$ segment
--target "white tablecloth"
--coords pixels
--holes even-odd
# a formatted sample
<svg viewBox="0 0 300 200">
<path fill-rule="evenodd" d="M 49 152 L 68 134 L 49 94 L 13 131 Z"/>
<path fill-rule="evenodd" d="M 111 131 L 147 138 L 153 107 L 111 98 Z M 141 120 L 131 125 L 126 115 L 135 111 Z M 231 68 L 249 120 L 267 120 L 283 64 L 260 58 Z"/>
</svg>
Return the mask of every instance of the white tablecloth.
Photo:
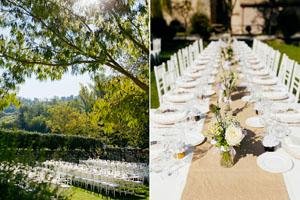
<svg viewBox="0 0 300 200">
<path fill-rule="evenodd" d="M 172 171 L 176 171 L 168 177 L 166 171 L 162 176 L 162 173 L 150 172 L 150 200 L 179 200 L 184 189 L 189 169 L 194 153 L 193 148 L 189 148 L 189 150 L 187 150 L 185 158 L 179 160 L 179 165 L 174 167 Z M 150 135 L 150 141 L 160 141 L 165 133 L 171 130 L 171 128 L 151 128 Z M 198 135 L 201 133 L 204 124 L 205 118 L 203 114 L 201 120 L 197 122 L 197 127 L 193 133 L 193 134 Z M 150 145 L 150 163 L 152 158 L 157 156 L 157 152 L 153 153 Z M 205 107 L 207 108 L 203 110 L 207 110 L 209 105 L 209 100 L 207 100 L 205 104 L 200 106 L 201 108 Z M 154 127 L 150 123 L 150 127 Z"/>
</svg>

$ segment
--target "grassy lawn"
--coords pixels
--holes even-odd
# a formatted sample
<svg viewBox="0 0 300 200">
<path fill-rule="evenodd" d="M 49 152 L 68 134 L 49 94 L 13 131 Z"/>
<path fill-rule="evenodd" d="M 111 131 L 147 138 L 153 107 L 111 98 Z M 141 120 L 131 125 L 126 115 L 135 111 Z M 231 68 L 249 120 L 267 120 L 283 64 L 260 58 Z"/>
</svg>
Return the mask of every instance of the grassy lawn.
<svg viewBox="0 0 300 200">
<path fill-rule="evenodd" d="M 284 43 L 283 41 L 279 40 L 275 40 L 271 41 L 266 41 L 264 42 L 271 46 L 275 49 L 280 51 L 281 53 L 285 53 L 289 58 L 294 60 L 300 63 L 300 46 L 289 45 Z"/>
<path fill-rule="evenodd" d="M 152 70 L 151 73 L 151 98 L 150 102 L 151 108 L 158 108 L 159 106 L 159 102 L 157 89 L 156 85 L 155 76 L 154 70 Z"/>
<path fill-rule="evenodd" d="M 170 41 L 164 41 L 162 45 L 162 48 L 160 56 L 161 60 L 164 62 L 170 59 L 170 58 L 173 54 L 178 52 L 178 50 L 183 48 L 193 43 L 195 41 L 183 40 L 174 40 Z"/>
<path fill-rule="evenodd" d="M 142 190 L 141 188 L 140 192 L 133 195 L 127 194 L 126 197 L 123 193 L 121 197 L 118 192 L 116 192 L 116 196 L 114 199 L 113 195 L 105 195 L 103 191 L 102 192 L 101 194 L 86 190 L 83 189 L 79 187 L 76 187 L 72 186 L 72 200 L 97 200 L 104 199 L 115 200 L 113 199 L 122 200 L 144 200 L 149 199 L 149 186 L 144 186 L 146 187 Z"/>
</svg>

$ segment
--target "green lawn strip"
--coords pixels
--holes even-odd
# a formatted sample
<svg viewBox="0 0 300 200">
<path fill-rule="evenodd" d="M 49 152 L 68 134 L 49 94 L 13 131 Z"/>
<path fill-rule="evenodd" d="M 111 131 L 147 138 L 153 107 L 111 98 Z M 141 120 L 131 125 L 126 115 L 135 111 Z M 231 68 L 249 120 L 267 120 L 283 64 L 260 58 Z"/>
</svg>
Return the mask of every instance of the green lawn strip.
<svg viewBox="0 0 300 200">
<path fill-rule="evenodd" d="M 125 196 L 124 194 L 120 195 L 116 190 L 116 195 L 114 198 L 112 192 L 108 195 L 105 194 L 105 191 L 101 190 L 103 191 L 100 193 L 95 192 L 78 187 L 72 186 L 72 195 L 71 199 L 74 200 L 97 200 L 102 199 L 121 200 L 145 200 L 149 199 L 149 186 L 147 185 L 145 185 L 143 189 L 139 189 L 141 190 L 137 193 L 133 194 L 128 194 Z"/>
<path fill-rule="evenodd" d="M 150 102 L 151 108 L 158 108 L 159 106 L 158 92 L 157 90 L 155 78 L 155 75 L 154 71 L 151 71 L 151 97 Z"/>
<path fill-rule="evenodd" d="M 281 53 L 285 53 L 289 58 L 294 60 L 300 63 L 300 46 L 289 45 L 284 43 L 282 42 L 284 41 L 277 40 L 274 40 L 270 41 L 266 41 L 264 42 L 271 46 L 275 49 L 280 51 Z"/>
</svg>

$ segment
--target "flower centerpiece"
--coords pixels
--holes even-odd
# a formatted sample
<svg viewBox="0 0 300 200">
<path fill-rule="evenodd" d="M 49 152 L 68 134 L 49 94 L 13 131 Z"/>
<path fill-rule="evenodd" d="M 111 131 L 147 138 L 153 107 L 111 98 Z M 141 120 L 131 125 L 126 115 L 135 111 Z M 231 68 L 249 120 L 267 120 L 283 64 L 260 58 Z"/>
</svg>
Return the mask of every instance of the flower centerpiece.
<svg viewBox="0 0 300 200">
<path fill-rule="evenodd" d="M 238 76 L 236 73 L 227 69 L 222 68 L 222 72 L 219 78 L 220 82 L 217 85 L 218 88 L 220 88 L 220 94 L 219 92 L 220 100 L 223 100 L 226 104 L 225 111 L 227 111 L 227 112 L 231 110 L 230 106 L 231 104 L 231 94 L 235 88 L 236 87 L 236 83 Z"/>
<path fill-rule="evenodd" d="M 213 120 L 210 124 L 207 130 L 204 135 L 211 138 L 211 144 L 215 145 L 216 147 L 220 149 L 221 159 L 220 164 L 224 167 L 232 167 L 234 163 L 234 159 L 235 153 L 234 146 L 239 146 L 241 141 L 242 141 L 247 132 L 242 128 L 238 119 L 230 114 L 223 117 L 220 112 L 220 108 L 218 104 L 216 105 L 210 104 L 210 111 L 216 115 Z"/>
</svg>

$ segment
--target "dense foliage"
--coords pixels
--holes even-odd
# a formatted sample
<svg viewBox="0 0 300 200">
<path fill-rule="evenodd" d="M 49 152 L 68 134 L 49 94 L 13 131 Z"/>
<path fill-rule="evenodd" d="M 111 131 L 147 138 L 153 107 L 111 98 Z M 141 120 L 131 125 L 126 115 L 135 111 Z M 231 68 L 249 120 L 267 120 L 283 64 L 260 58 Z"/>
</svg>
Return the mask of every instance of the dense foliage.
<svg viewBox="0 0 300 200">
<path fill-rule="evenodd" d="M 39 80 L 50 79 L 54 80 L 62 78 L 60 77 L 69 70 L 74 74 L 89 72 L 92 76 L 99 73 L 102 73 L 104 68 L 109 68 L 118 74 L 126 77 L 139 87 L 146 93 L 148 93 L 148 60 L 149 46 L 148 37 L 149 33 L 148 26 L 148 20 L 147 3 L 140 1 L 136 1 L 104 0 L 94 5 L 85 4 L 80 0 L 68 0 L 64 1 L 58 0 L 45 1 L 35 0 L 31 1 L 23 0 L 2 0 L 0 3 L 0 27 L 2 30 L 0 36 L 0 66 L 3 70 L 0 82 L 0 94 L 1 98 L 0 105 L 1 110 L 9 105 L 10 102 L 17 104 L 15 97 L 18 84 L 23 83 L 27 77 L 31 77 L 34 73 Z"/>
<path fill-rule="evenodd" d="M 36 132 L 18 131 L 0 130 L 0 141 L 6 141 L 6 147 L 12 147 L 26 149 L 26 148 L 33 149 L 41 149 L 46 148 L 52 150 L 73 150 L 77 149 L 89 151 L 94 151 L 94 152 L 103 147 L 102 140 L 89 137 L 84 137 L 64 135 L 60 134 L 61 135 L 55 134 L 45 134 Z"/>
<path fill-rule="evenodd" d="M 193 33 L 200 34 L 198 35 L 204 39 L 204 40 L 208 40 L 212 31 L 212 27 L 211 27 L 209 19 L 205 14 L 197 13 L 193 15 L 190 22 L 191 22 L 192 30 L 191 32 Z"/>
<path fill-rule="evenodd" d="M 32 101 L 26 100 L 24 104 L 18 109 L 14 108 L 16 113 L 13 114 L 9 113 L 0 117 L 0 125 L 4 128 L 20 129 L 28 131 L 34 131 L 43 133 L 47 133 L 71 135 L 86 136 L 99 138 L 104 141 L 107 145 L 130 146 L 148 148 L 148 134 L 149 130 L 148 119 L 148 96 L 138 87 L 125 78 L 115 77 L 105 78 L 101 77 L 98 81 L 96 85 L 90 85 L 90 88 L 83 85 L 77 98 L 55 98 L 51 100 L 43 101 L 36 100 Z M 66 99 L 72 99 L 68 101 L 63 101 Z"/>
<path fill-rule="evenodd" d="M 296 11 L 292 9 L 285 9 L 279 14 L 278 19 L 278 25 L 284 36 L 284 37 L 288 39 L 289 38 L 294 34 L 299 31 L 300 31 L 300 17 Z"/>
</svg>

